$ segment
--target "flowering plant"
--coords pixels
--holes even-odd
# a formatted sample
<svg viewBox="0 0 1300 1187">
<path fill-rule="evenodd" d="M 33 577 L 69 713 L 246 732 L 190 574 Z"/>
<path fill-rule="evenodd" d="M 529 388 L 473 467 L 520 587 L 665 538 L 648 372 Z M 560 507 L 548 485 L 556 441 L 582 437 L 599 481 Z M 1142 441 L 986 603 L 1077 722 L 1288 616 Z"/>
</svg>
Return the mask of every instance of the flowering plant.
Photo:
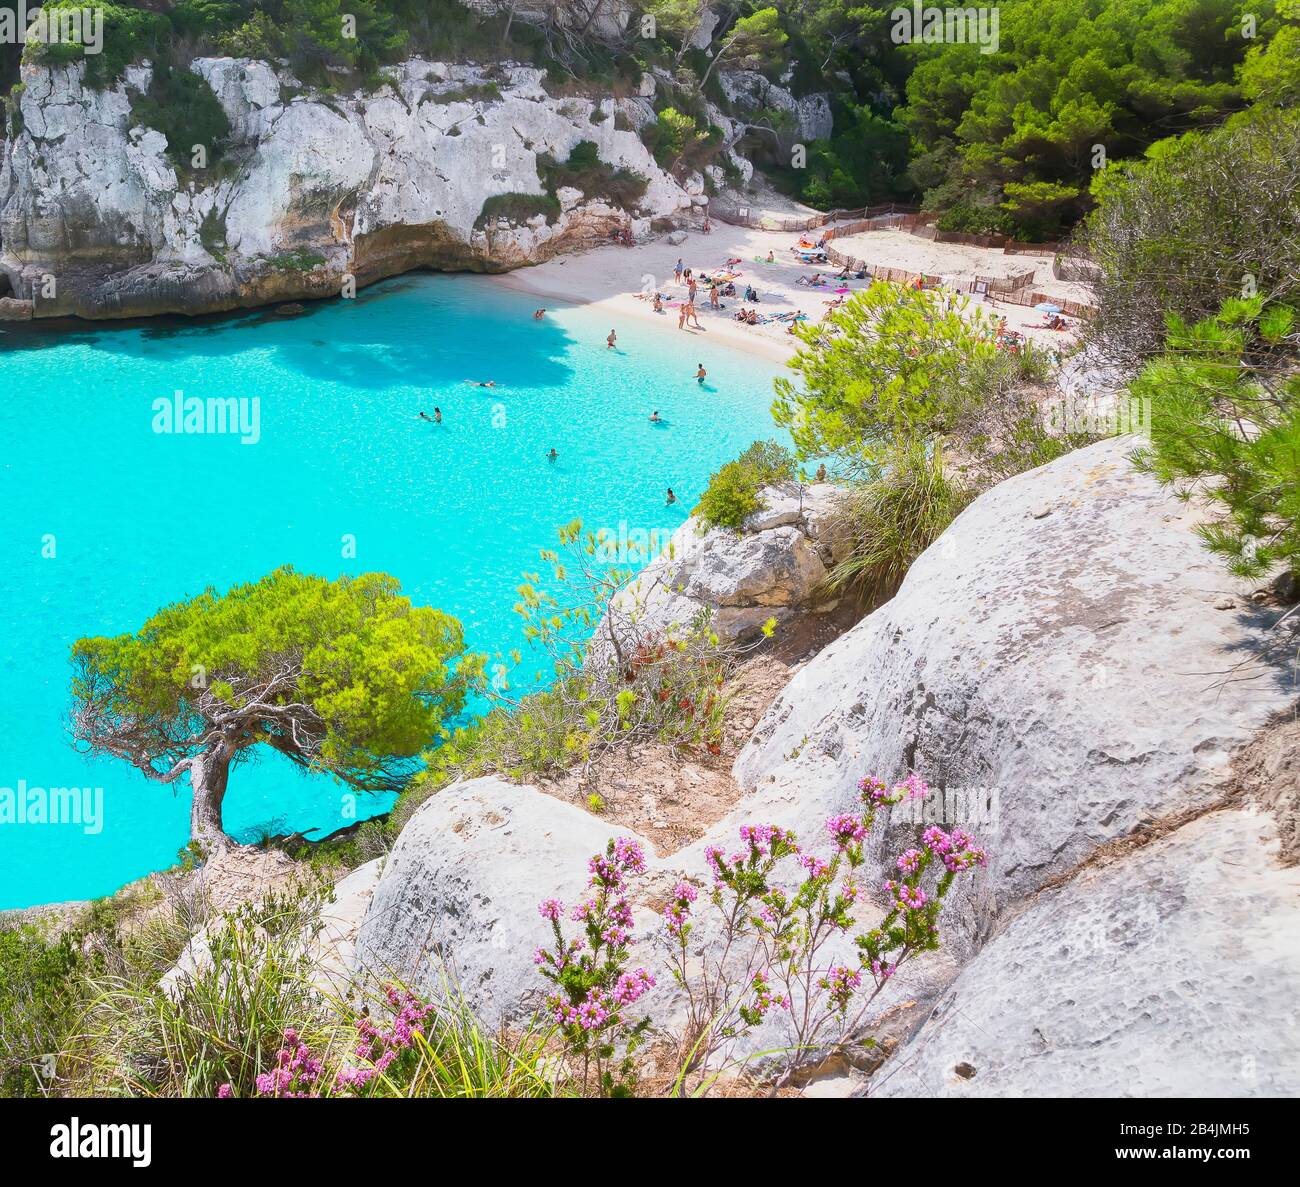
<svg viewBox="0 0 1300 1187">
<path fill-rule="evenodd" d="M 829 816 L 824 825 L 833 851 L 824 856 L 802 849 L 793 833 L 773 824 L 744 824 L 739 831 L 741 846 L 731 854 L 714 845 L 705 851 L 713 886 L 706 892 L 689 879 L 677 882 L 662 913 L 670 972 L 686 998 L 686 1025 L 679 1039 L 681 1058 L 680 1090 L 734 1040 L 780 1010 L 794 1035 L 775 1083 L 785 1084 L 808 1052 L 844 1044 L 859 1032 L 870 1006 L 899 968 L 921 953 L 939 948 L 938 917 L 955 877 L 987 861 L 973 837 L 960 829 L 926 828 L 917 845 L 898 855 L 880 889 L 886 897 L 885 913 L 875 927 L 856 933 L 866 844 L 880 810 L 929 793 L 926 783 L 914 774 L 891 787 L 871 776 L 860 780 L 857 810 Z M 554 929 L 555 949 L 538 949 L 536 961 L 557 988 L 547 1003 L 571 1053 L 599 1068 L 605 1090 L 616 1084 L 605 1071 L 619 1041 L 625 1053 L 618 1085 L 631 1090 L 630 1055 L 648 1027 L 648 1019 L 632 1022 L 626 1009 L 656 983 L 647 969 L 628 970 L 631 915 L 627 897 L 627 876 L 643 872 L 645 860 L 637 843 L 621 837 L 590 861 L 592 895 L 570 914 L 585 925 L 585 937 L 566 941 L 561 930 L 562 904 L 549 898 L 538 908 Z M 704 945 L 691 943 L 703 897 L 718 916 L 720 933 Z M 827 945 L 853 935 L 832 958 Z"/>
<path fill-rule="evenodd" d="M 632 914 L 627 897 L 627 877 L 645 870 L 644 854 L 639 844 L 627 837 L 609 841 L 605 853 L 593 856 L 589 863 L 589 894 L 569 912 L 569 919 L 582 925 L 582 935 L 566 941 L 561 924 L 565 905 L 554 898 L 539 903 L 539 914 L 551 923 L 555 948 L 538 947 L 534 958 L 544 977 L 556 987 L 546 1000 L 547 1009 L 560 1029 L 569 1052 L 580 1063 L 582 1087 L 609 1096 L 630 1096 L 636 1080 L 632 1054 L 643 1041 L 649 1018 L 634 1019 L 631 1009 L 655 984 L 655 977 L 645 968 L 628 969 Z"/>
<path fill-rule="evenodd" d="M 855 930 L 855 910 L 863 891 L 864 846 L 880 810 L 929 793 L 925 782 L 913 774 L 891 788 L 872 776 L 860 780 L 858 809 L 829 816 L 824 825 L 834 851 L 827 858 L 802 849 L 793 833 L 773 825 L 745 825 L 740 828 L 741 849 L 729 855 L 716 845 L 705 851 L 714 882 L 708 897 L 723 922 L 721 940 L 695 957 L 688 942 L 698 890 L 681 883 L 664 914 L 674 978 L 688 996 L 684 1073 L 696 1071 L 731 1040 L 758 1025 L 775 1009 L 785 1012 L 794 1037 L 776 1084 L 785 1083 L 807 1052 L 847 1042 L 859 1029 L 871 1004 L 898 969 L 920 953 L 939 948 L 938 916 L 954 878 L 987 859 L 969 833 L 931 828 L 892 864 L 895 875 L 881 885 L 889 903 L 879 924 L 853 937 L 854 955 L 834 961 L 824 952 L 829 942 Z M 801 871 L 793 885 L 777 879 L 793 865 Z"/>
</svg>

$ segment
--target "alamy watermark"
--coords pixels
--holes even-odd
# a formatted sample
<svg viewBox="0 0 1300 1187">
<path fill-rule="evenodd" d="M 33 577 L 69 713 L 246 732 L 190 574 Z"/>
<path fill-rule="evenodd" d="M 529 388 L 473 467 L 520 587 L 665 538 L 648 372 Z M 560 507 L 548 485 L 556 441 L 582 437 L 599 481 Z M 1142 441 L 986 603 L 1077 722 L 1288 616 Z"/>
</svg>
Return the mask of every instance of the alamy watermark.
<svg viewBox="0 0 1300 1187">
<path fill-rule="evenodd" d="M 978 830 L 982 836 L 998 833 L 1000 817 L 1000 788 L 991 786 L 951 786 L 943 788 L 932 787 L 926 796 L 919 800 L 907 800 L 893 807 L 890 814 L 890 824 L 907 823 L 922 825 L 959 826 Z"/>
<path fill-rule="evenodd" d="M 986 55 L 998 52 L 1000 15 L 998 7 L 949 7 L 927 6 L 915 0 L 910 8 L 898 7 L 890 11 L 891 39 L 895 44 L 978 44 L 980 53 Z"/>
<path fill-rule="evenodd" d="M 0 827 L 8 825 L 59 825 L 80 827 L 85 835 L 98 835 L 103 829 L 103 806 L 104 792 L 102 787 L 56 787 L 46 788 L 28 785 L 25 779 L 20 779 L 15 787 L 0 787 Z"/>
<path fill-rule="evenodd" d="M 1120 394 L 1103 402 L 1086 396 L 1070 396 L 1048 403 L 1044 409 L 1044 418 L 1048 432 L 1062 435 L 1080 433 L 1096 437 L 1119 436 L 1137 434 L 1149 437 L 1151 428 L 1151 401 L 1149 397 Z"/>
<path fill-rule="evenodd" d="M 623 566 L 645 564 L 667 553 L 675 530 L 667 527 L 644 528 L 640 527 L 630 527 L 626 520 L 620 520 L 617 529 L 602 526 L 594 532 L 594 559 L 599 563 Z"/>
<path fill-rule="evenodd" d="M 54 1124 L 50 1130 L 51 1141 L 49 1151 L 51 1159 L 74 1159 L 81 1158 L 94 1160 L 111 1159 L 130 1161 L 134 1167 L 145 1168 L 151 1165 L 152 1128 L 150 1123 L 103 1123 L 83 1122 L 74 1115 L 69 1122 Z"/>
<path fill-rule="evenodd" d="M 159 397 L 152 402 L 153 430 L 156 434 L 216 435 L 239 435 L 241 444 L 256 444 L 260 439 L 260 397 L 186 397 L 183 391 L 177 389 L 171 398 Z"/>
<path fill-rule="evenodd" d="M 102 7 L 57 8 L 50 13 L 38 5 L 29 6 L 25 0 L 18 0 L 15 8 L 0 8 L 0 44 L 66 44 L 79 45 L 86 56 L 102 54 L 104 38 L 104 11 Z"/>
</svg>

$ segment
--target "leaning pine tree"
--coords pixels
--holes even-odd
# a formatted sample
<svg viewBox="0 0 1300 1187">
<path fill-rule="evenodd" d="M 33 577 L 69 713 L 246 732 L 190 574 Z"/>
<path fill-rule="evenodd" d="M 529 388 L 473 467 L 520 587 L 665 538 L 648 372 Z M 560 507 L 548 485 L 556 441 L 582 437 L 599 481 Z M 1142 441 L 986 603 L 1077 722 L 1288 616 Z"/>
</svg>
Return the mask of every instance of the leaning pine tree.
<svg viewBox="0 0 1300 1187">
<path fill-rule="evenodd" d="M 81 639 L 74 646 L 72 735 L 81 750 L 124 759 L 157 782 L 171 783 L 187 772 L 192 786 L 191 839 L 204 851 L 229 845 L 221 819 L 229 772 L 260 745 L 269 746 L 305 769 L 330 773 L 358 791 L 392 790 L 404 783 L 409 759 L 429 744 L 445 719 L 461 709 L 473 662 L 463 655 L 463 634 L 459 621 L 432 608 L 413 606 L 390 575 L 368 574 L 331 581 L 284 568 L 221 595 L 212 590 L 159 611 L 135 634 Z"/>
</svg>

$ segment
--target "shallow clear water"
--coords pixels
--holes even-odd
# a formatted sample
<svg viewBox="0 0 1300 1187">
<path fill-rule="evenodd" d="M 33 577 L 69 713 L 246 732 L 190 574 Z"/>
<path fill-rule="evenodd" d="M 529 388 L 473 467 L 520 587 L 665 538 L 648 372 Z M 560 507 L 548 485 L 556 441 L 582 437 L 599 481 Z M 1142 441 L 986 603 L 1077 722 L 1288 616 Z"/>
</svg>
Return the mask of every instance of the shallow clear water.
<svg viewBox="0 0 1300 1187">
<path fill-rule="evenodd" d="M 83 759 L 66 737 L 70 645 L 78 636 L 133 631 L 158 607 L 201 591 L 253 579 L 282 564 L 326 575 L 382 570 L 398 576 L 407 595 L 460 617 L 471 649 L 493 651 L 522 645 L 514 588 L 562 523 L 581 516 L 588 526 L 672 529 L 684 519 L 713 470 L 757 437 L 777 436 L 769 415 L 774 365 L 692 338 L 688 344 L 646 325 L 619 324 L 619 351 L 605 349 L 608 316 L 577 308 L 554 309 L 542 323 L 529 317 L 538 302 L 476 277 L 404 277 L 292 319 L 264 313 L 227 320 L 54 330 L 11 328 L 0 336 L 0 430 L 4 441 L 0 488 L 0 787 L 103 787 L 103 829 L 94 835 L 74 825 L 0 824 L 0 908 L 101 895 L 148 871 L 170 865 L 188 837 L 188 787 L 164 788 L 117 761 Z M 305 777 L 274 755 L 234 771 L 225 805 L 227 828 L 237 836 L 318 826 L 323 834 L 352 821 L 343 788 L 325 777 Z M 235 436 L 155 433 L 154 401 L 179 389 L 187 396 L 259 398 L 260 440 L 246 446 Z M 388 801 L 363 797 L 358 816 L 383 811 Z M 444 412 L 441 427 L 415 418 L 436 405 Z M 698 361 L 710 372 L 703 390 L 693 379 Z M 470 379 L 495 379 L 499 391 L 468 386 Z M 681 502 L 665 507 L 665 489 L 671 483 Z M 345 557 L 345 537 L 355 537 L 355 558 Z"/>
</svg>

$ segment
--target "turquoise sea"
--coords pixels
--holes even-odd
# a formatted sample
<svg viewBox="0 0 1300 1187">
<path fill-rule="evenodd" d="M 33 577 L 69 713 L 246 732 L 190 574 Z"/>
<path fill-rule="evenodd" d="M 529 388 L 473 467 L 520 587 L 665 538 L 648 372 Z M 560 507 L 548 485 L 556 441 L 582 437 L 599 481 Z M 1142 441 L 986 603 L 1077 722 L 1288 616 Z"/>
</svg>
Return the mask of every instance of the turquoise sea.
<svg viewBox="0 0 1300 1187">
<path fill-rule="evenodd" d="M 70 645 L 79 636 L 132 631 L 163 604 L 258 577 L 282 563 L 329 576 L 378 570 L 394 574 L 412 599 L 460 617 L 471 649 L 493 652 L 523 645 L 514 589 L 561 524 L 580 516 L 589 527 L 651 531 L 680 525 L 713 471 L 756 438 L 778 436 L 769 414 L 775 365 L 690 337 L 618 320 L 619 350 L 606 350 L 610 315 L 551 303 L 545 321 L 531 320 L 538 301 L 477 277 L 412 274 L 291 318 L 263 312 L 231 318 L 122 325 L 6 326 L 0 334 L 0 541 L 0 786 L 103 788 L 102 827 L 0 823 L 0 909 L 108 894 L 127 881 L 173 863 L 188 834 L 188 788 L 158 786 L 118 760 L 88 761 L 73 750 L 66 733 Z M 234 770 L 224 809 L 227 829 L 237 836 L 318 827 L 323 835 L 353 820 L 343 787 L 271 756 Z M 158 433 L 155 400 L 188 397 L 256 400 L 257 442 L 244 444 L 238 435 Z M 386 810 L 386 799 L 362 798 L 361 816 Z M 710 374 L 703 389 L 693 379 L 700 361 Z M 470 386 L 465 380 L 495 380 L 496 390 Z M 441 426 L 416 416 L 442 409 Z M 681 501 L 664 506 L 669 484 Z"/>
</svg>

